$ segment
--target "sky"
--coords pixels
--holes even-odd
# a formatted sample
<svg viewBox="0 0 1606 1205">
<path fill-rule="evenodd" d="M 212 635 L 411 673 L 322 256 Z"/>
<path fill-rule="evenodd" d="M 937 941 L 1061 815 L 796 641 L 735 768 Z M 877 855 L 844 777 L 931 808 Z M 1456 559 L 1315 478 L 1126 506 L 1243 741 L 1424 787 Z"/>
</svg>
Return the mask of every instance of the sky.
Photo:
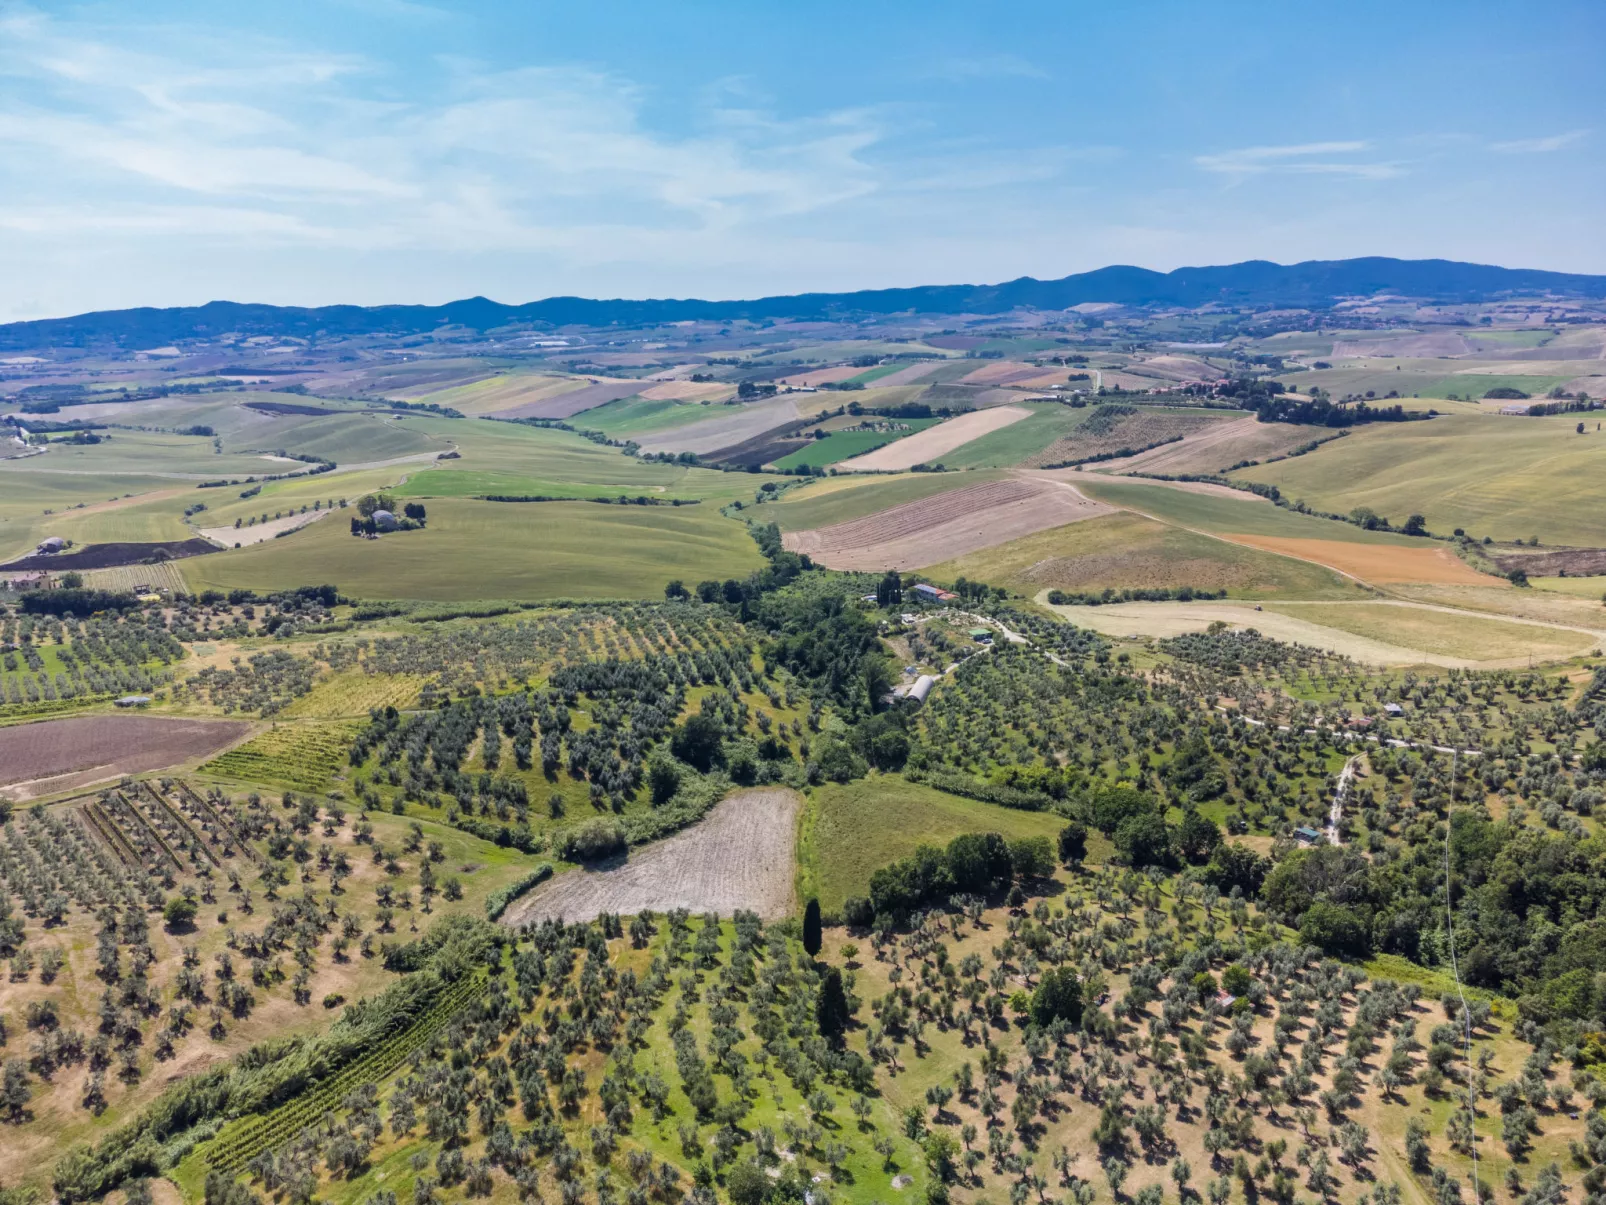
<svg viewBox="0 0 1606 1205">
<path fill-rule="evenodd" d="M 548 296 L 725 298 L 1064 275 L 1119 262 L 1150 267 L 1391 255 L 1606 274 L 1606 6 L 1595 0 L 1506 3 L 1349 0 L 1345 5 L 1137 0 L 1126 3 L 767 2 L 471 0 L 284 0 L 252 5 L 181 0 L 19 5 L 0 0 L 0 321 L 224 299 L 298 305 L 432 303 L 481 294 L 512 304 Z"/>
</svg>

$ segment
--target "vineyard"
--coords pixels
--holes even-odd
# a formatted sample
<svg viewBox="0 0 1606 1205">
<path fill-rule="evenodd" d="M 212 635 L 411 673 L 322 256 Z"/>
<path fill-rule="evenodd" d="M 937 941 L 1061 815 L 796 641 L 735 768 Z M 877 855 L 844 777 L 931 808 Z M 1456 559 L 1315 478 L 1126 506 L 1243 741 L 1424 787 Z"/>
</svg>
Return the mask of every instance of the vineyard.
<svg viewBox="0 0 1606 1205">
<path fill-rule="evenodd" d="M 274 1109 L 226 1128 L 200 1152 L 207 1167 L 233 1178 L 262 1153 L 278 1147 L 338 1107 L 346 1095 L 362 1085 L 375 1084 L 387 1079 L 413 1054 L 424 1049 L 485 986 L 485 975 L 476 974 L 464 977 L 447 989 L 430 1011 L 404 1031 L 385 1039 L 334 1077 Z"/>
<path fill-rule="evenodd" d="M 346 762 L 350 743 L 357 729 L 353 723 L 314 724 L 300 723 L 282 723 L 201 766 L 203 772 L 242 782 L 281 784 L 303 791 L 324 791 Z"/>
</svg>

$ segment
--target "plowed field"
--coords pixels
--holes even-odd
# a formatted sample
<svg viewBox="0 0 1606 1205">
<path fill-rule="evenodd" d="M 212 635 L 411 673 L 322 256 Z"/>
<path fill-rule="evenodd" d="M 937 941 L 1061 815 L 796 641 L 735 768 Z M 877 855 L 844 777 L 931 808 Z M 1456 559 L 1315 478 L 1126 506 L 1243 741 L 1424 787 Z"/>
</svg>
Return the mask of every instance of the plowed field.
<svg viewBox="0 0 1606 1205">
<path fill-rule="evenodd" d="M 1496 580 L 1473 569 L 1443 545 L 1418 548 L 1260 535 L 1230 534 L 1225 537 L 1235 542 L 1325 565 L 1349 575 L 1371 583 L 1411 583 L 1489 585 Z"/>
<path fill-rule="evenodd" d="M 30 797 L 99 780 L 166 767 L 216 752 L 244 736 L 252 726 L 241 721 L 210 721 L 160 717 L 111 715 L 54 720 L 0 728 L 0 783 L 23 783 L 39 789 L 19 788 L 19 793 Z"/>
<path fill-rule="evenodd" d="M 830 568 L 865 570 L 918 568 L 1037 532 L 1109 513 L 1113 509 L 1084 497 L 1068 484 L 1017 478 L 956 490 L 894 507 L 875 515 L 810 531 L 791 533 L 784 538 L 787 548 L 807 554 Z"/>
<path fill-rule="evenodd" d="M 662 912 L 678 907 L 730 916 L 737 909 L 753 910 L 766 920 L 784 916 L 792 911 L 797 817 L 802 799 L 789 789 L 766 788 L 742 791 L 721 802 L 697 825 L 630 856 L 624 864 L 603 869 L 576 869 L 544 883 L 509 909 L 502 922 L 515 927 L 555 916 L 571 922 L 594 919 L 599 913 L 632 914 L 647 910 Z"/>
</svg>

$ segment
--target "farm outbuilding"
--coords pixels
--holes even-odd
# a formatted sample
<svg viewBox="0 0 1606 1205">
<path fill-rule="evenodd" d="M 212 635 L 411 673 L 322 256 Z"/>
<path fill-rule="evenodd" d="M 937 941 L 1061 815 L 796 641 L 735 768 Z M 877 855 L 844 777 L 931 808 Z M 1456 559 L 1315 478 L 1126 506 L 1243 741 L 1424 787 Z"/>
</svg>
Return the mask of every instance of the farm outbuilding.
<svg viewBox="0 0 1606 1205">
<path fill-rule="evenodd" d="M 378 530 L 387 532 L 396 530 L 397 522 L 393 513 L 387 510 L 380 509 L 373 512 L 371 516 Z"/>
<path fill-rule="evenodd" d="M 66 549 L 67 543 L 64 538 L 51 536 L 41 540 L 37 546 L 37 554 L 46 555 L 57 553 Z"/>
</svg>

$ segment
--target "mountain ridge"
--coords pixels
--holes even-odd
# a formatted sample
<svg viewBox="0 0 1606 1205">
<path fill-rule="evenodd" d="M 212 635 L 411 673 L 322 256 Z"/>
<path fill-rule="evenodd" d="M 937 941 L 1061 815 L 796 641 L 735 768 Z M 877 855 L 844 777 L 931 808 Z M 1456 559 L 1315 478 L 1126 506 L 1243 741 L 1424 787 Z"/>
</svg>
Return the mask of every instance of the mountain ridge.
<svg viewBox="0 0 1606 1205">
<path fill-rule="evenodd" d="M 1084 303 L 1197 307 L 1206 304 L 1325 309 L 1345 298 L 1391 293 L 1433 301 L 1466 303 L 1520 296 L 1557 295 L 1578 298 L 1606 298 L 1606 276 L 1508 268 L 1438 259 L 1416 260 L 1364 257 L 1283 265 L 1261 259 L 1226 265 L 1183 267 L 1165 273 L 1129 265 L 1113 265 L 1052 280 L 1026 276 L 995 284 L 959 284 L 771 296 L 747 300 L 655 299 L 594 299 L 561 295 L 512 306 L 479 296 L 437 305 L 328 306 L 304 307 L 216 301 L 199 306 L 111 310 L 0 325 L 0 350 L 109 343 L 123 347 L 148 347 L 233 332 L 248 335 L 341 336 L 422 334 L 448 324 L 484 331 L 510 325 L 567 326 L 639 325 L 686 320 L 715 321 L 849 317 L 853 315 L 1003 313 L 1018 309 L 1062 310 Z"/>
</svg>

